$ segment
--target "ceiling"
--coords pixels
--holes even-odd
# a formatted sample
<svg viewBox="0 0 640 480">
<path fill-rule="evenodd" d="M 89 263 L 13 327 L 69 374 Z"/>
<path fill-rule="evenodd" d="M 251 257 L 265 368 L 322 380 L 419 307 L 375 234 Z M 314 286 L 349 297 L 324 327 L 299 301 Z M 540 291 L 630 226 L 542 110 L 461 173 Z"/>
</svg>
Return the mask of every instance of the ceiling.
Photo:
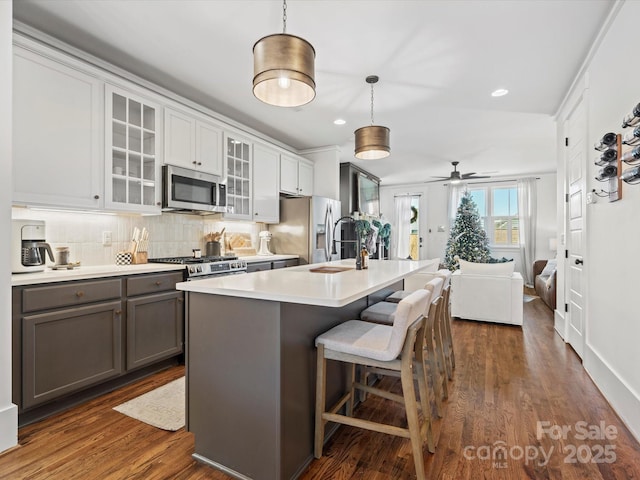
<svg viewBox="0 0 640 480">
<path fill-rule="evenodd" d="M 615 1 L 611 0 L 386 0 L 288 0 L 286 32 L 306 38 L 316 49 L 317 99 L 302 107 L 287 109 L 262 104 L 251 92 L 253 69 L 252 46 L 261 36 L 282 32 L 282 4 L 281 0 L 13 0 L 15 18 L 300 150 L 334 144 L 341 147 L 341 161 L 352 162 L 381 178 L 384 184 L 415 183 L 450 174 L 452 161 L 460 160 L 459 171 L 503 176 L 556 171 L 554 116 Z M 354 130 L 370 123 L 370 88 L 364 77 L 378 74 L 374 103 L 375 123 L 391 128 L 391 155 L 387 159 L 363 161 L 353 158 Z M 496 99 L 489 94 L 497 88 L 509 88 L 510 94 Z M 332 124 L 337 117 L 347 120 L 343 127 Z"/>
</svg>

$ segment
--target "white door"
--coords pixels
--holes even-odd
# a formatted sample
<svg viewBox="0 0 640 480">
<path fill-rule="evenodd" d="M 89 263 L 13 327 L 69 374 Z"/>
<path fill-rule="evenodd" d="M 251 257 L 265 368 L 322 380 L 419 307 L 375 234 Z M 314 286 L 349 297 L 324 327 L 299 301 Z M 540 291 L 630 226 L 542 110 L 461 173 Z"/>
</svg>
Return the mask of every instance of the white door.
<svg viewBox="0 0 640 480">
<path fill-rule="evenodd" d="M 566 162 L 566 176 L 568 196 L 567 215 L 567 244 L 568 256 L 566 266 L 566 281 L 565 298 L 568 305 L 565 322 L 567 326 L 565 339 L 582 359 L 584 349 L 585 333 L 586 290 L 583 264 L 587 238 L 585 234 L 586 206 L 587 142 L 587 120 L 585 95 L 583 94 L 577 101 L 565 124 L 565 129 L 567 133 Z"/>
</svg>

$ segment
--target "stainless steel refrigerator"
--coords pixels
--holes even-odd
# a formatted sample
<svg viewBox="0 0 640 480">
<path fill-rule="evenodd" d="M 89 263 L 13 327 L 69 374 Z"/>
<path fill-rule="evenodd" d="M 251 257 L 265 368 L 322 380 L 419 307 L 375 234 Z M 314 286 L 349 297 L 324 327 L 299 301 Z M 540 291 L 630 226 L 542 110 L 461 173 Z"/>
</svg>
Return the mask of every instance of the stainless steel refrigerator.
<svg viewBox="0 0 640 480">
<path fill-rule="evenodd" d="M 334 240 L 340 240 L 340 227 L 334 228 L 335 222 L 341 217 L 341 206 L 340 201 L 318 196 L 280 199 L 280 224 L 270 225 L 269 230 L 272 234 L 272 244 L 276 253 L 287 254 L 296 254 L 300 256 L 300 264 L 325 262 L 340 259 L 340 253 L 331 254 Z"/>
</svg>

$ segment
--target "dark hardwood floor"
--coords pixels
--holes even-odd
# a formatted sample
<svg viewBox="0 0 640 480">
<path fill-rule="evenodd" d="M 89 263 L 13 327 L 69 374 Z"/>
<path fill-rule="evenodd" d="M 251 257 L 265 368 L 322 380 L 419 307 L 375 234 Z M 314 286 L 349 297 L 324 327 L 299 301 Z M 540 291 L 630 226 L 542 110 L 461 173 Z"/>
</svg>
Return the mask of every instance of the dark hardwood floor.
<svg viewBox="0 0 640 480">
<path fill-rule="evenodd" d="M 537 299 L 525 304 L 525 322 L 523 328 L 454 320 L 453 331 L 456 353 L 456 368 L 444 417 L 435 422 L 436 454 L 424 453 L 428 478 L 437 479 L 606 479 L 640 479 L 640 447 L 604 399 L 583 369 L 577 355 L 553 332 L 552 312 Z M 175 367 L 35 424 L 22 428 L 19 433 L 20 446 L 0 456 L 0 479 L 42 480 L 101 479 L 227 479 L 231 477 L 192 461 L 193 437 L 183 429 L 173 433 L 159 430 L 114 411 L 112 407 L 183 375 L 183 367 Z M 312 462 L 302 479 L 415 479 L 410 447 L 407 440 L 342 426 L 325 448 L 323 458 Z M 358 415 L 366 418 L 376 414 L 377 418 L 400 425 L 405 420 L 402 409 L 389 401 L 370 397 L 358 410 Z M 601 424 L 609 428 L 609 438 L 581 439 L 586 428 L 595 437 Z M 554 436 L 562 426 L 570 429 L 563 438 Z M 385 380 L 391 388 L 397 388 L 397 380 Z"/>
</svg>

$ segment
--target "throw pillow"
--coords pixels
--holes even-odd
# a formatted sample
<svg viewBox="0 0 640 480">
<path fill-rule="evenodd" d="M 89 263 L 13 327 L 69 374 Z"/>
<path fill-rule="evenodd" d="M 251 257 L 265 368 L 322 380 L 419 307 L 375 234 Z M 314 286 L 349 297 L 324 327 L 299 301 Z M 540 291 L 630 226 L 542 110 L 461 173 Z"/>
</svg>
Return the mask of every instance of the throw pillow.
<svg viewBox="0 0 640 480">
<path fill-rule="evenodd" d="M 549 289 L 551 288 L 553 281 L 554 277 L 553 275 L 549 275 L 546 279 L 545 282 L 546 288 Z"/>
<path fill-rule="evenodd" d="M 461 273 L 464 274 L 489 275 L 494 276 L 510 276 L 514 273 L 515 262 L 493 263 L 477 263 L 465 261 L 461 259 L 459 261 Z"/>
<path fill-rule="evenodd" d="M 552 259 L 547 261 L 547 263 L 544 268 L 540 274 L 542 276 L 551 276 L 552 273 L 556 270 L 557 266 L 557 261 L 556 259 Z"/>
</svg>

